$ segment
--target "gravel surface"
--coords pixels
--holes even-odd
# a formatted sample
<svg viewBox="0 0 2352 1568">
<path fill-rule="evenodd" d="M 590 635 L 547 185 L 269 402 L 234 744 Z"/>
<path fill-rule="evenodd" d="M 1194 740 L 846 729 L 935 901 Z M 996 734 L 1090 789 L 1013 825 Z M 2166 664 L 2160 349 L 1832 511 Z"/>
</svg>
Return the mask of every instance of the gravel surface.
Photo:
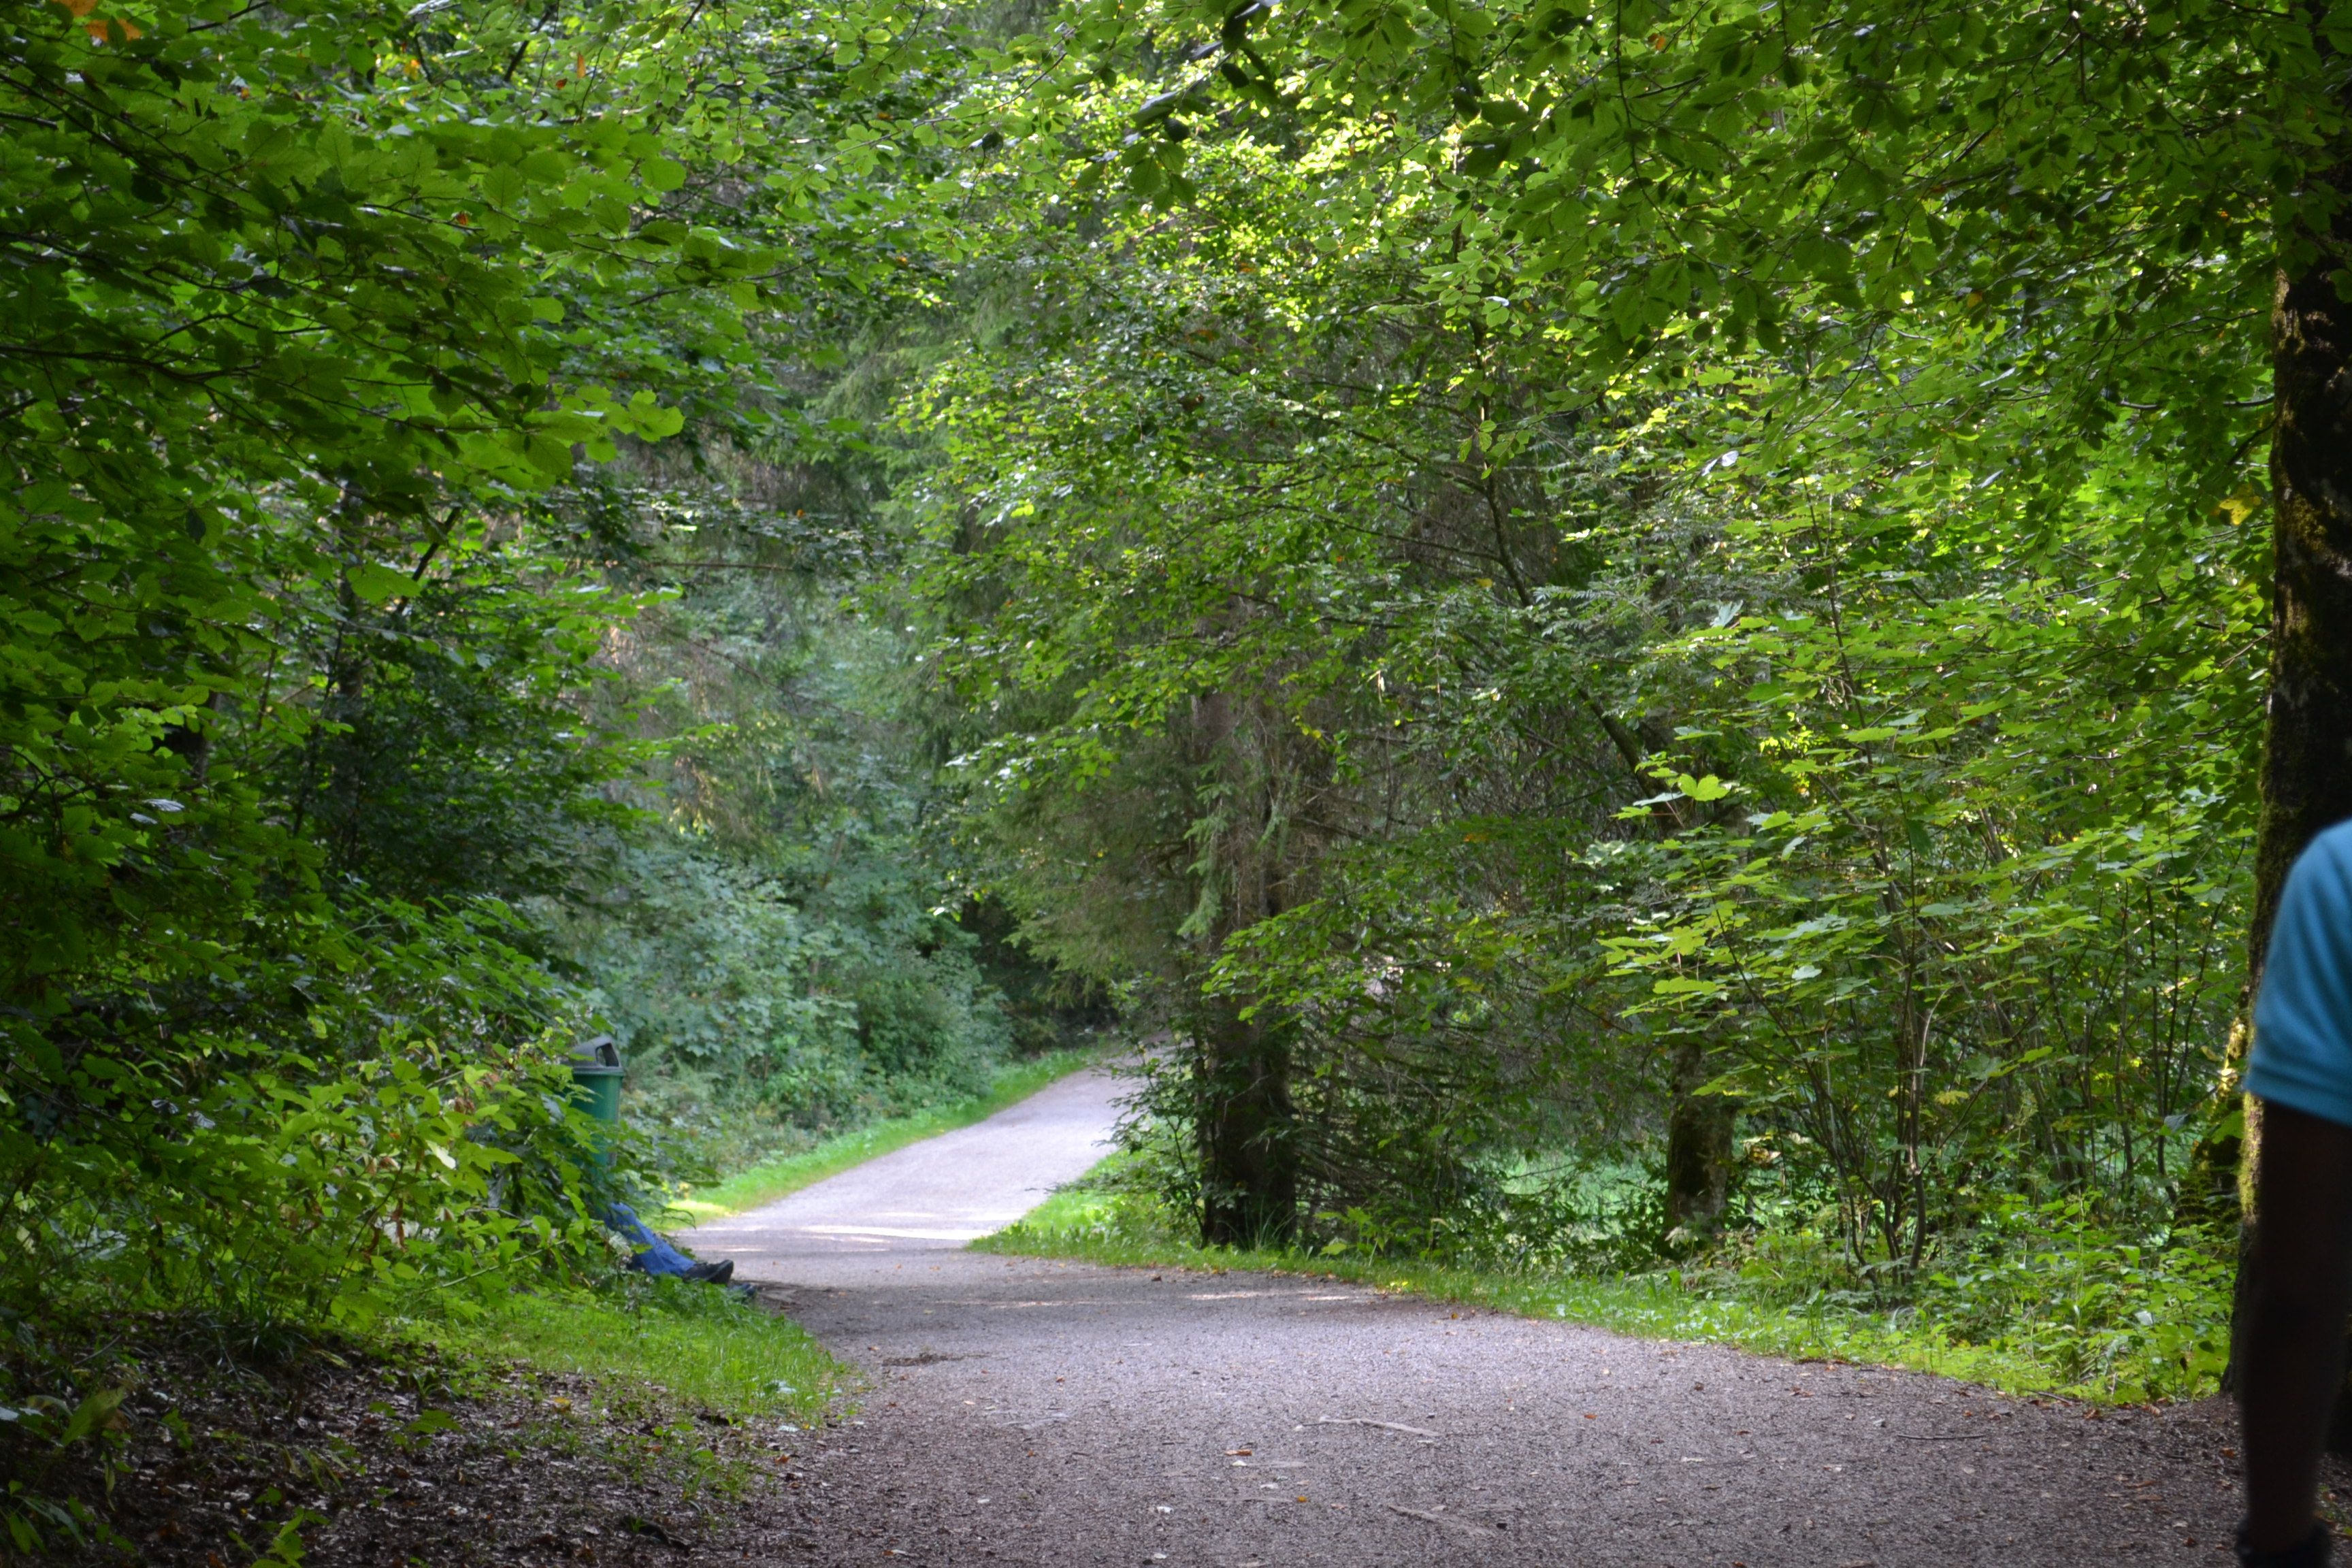
<svg viewBox="0 0 2352 1568">
<path fill-rule="evenodd" d="M 1080 1079 L 978 1127 L 922 1145 L 693 1237 L 703 1256 L 735 1255 L 742 1274 L 775 1283 L 769 1295 L 875 1381 L 859 1414 L 804 1459 L 793 1500 L 752 1554 L 778 1562 L 1202 1565 L 1520 1563 L 1909 1568 L 1927 1564 L 2216 1563 L 2236 1515 L 2232 1426 L 2218 1402 L 2151 1413 L 2011 1400 L 1934 1376 L 1764 1359 L 1721 1347 L 1654 1342 L 1290 1277 L 1117 1269 L 950 1251 L 953 1216 L 1028 1206 L 1045 1166 L 1068 1162 L 1087 1113 L 1107 1130 L 1108 1087 Z M 920 1183 L 890 1189 L 891 1163 Z"/>
<path fill-rule="evenodd" d="M 1294 1278 L 1122 1270 L 964 1254 L 806 1259 L 793 1268 L 789 1310 L 876 1381 L 861 1412 L 814 1461 L 806 1517 L 773 1546 L 780 1561 L 971 1563 L 1223 1564 L 1485 1563 L 1785 1566 L 2221 1562 L 2236 1511 L 2227 1413 L 2211 1403 L 2153 1414 L 2014 1401 L 1927 1375 L 1762 1359 L 1721 1347 L 1653 1342 Z"/>
</svg>

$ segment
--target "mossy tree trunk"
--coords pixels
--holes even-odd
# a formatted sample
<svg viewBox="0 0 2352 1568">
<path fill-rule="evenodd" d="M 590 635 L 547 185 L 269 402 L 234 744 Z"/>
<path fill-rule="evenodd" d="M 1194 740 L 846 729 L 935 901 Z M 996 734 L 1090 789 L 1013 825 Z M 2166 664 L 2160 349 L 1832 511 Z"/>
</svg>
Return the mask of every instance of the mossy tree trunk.
<svg viewBox="0 0 2352 1568">
<path fill-rule="evenodd" d="M 1665 1218 L 1670 1238 L 1696 1242 L 1713 1237 L 1720 1229 L 1729 1196 L 1736 1107 L 1729 1096 L 1698 1092 L 1710 1079 L 1704 1041 L 1696 1036 L 1679 1038 L 1672 1047 L 1667 1134 Z"/>
<path fill-rule="evenodd" d="M 1226 999 L 1207 999 L 1197 1027 L 1202 1051 L 1202 1093 L 1198 1131 L 1202 1178 L 1202 1233 L 1205 1244 L 1238 1247 L 1281 1246 L 1296 1235 L 1298 1185 L 1286 1022 L 1241 1017 L 1242 1007 Z"/>
<path fill-rule="evenodd" d="M 1198 1056 L 1194 1113 L 1202 1190 L 1202 1235 L 1206 1245 L 1280 1246 L 1293 1239 L 1297 1228 L 1298 1150 L 1291 1090 L 1293 1020 L 1278 1006 L 1256 998 L 1202 994 L 1194 1005 L 1192 1033 Z M 1206 967 L 1233 936 L 1289 907 L 1296 863 L 1307 851 L 1292 829 L 1297 776 L 1294 739 L 1280 712 L 1245 697 L 1219 692 L 1203 696 L 1193 704 L 1192 738 L 1202 793 L 1193 828 L 1198 902 L 1188 930 Z"/>
<path fill-rule="evenodd" d="M 2305 191 L 2302 213 L 2327 212 L 2326 235 L 2310 237 L 2281 270 L 2272 321 L 2275 413 L 2271 458 L 2274 550 L 2268 709 L 2263 764 L 2248 996 L 2258 989 L 2269 936 L 2288 870 L 2314 835 L 2352 816 L 2352 307 L 2340 295 L 2333 276 L 2352 259 L 2352 155 L 2315 182 L 2324 198 L 2315 210 Z M 2261 1218 L 2242 1184 L 2238 1317 L 2251 1293 L 2249 1261 Z M 2249 1099 L 2237 1155 L 2242 1171 L 2252 1170 L 2262 1143 L 2260 1106 Z M 2231 1054 L 2242 1055 L 2242 1029 Z"/>
</svg>

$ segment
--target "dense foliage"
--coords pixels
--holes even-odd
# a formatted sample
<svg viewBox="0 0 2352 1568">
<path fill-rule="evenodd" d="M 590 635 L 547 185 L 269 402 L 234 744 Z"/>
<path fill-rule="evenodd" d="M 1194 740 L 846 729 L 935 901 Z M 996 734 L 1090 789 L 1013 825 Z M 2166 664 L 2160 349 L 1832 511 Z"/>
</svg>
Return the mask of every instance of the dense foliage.
<svg viewBox="0 0 2352 1568">
<path fill-rule="evenodd" d="M 1620 1268 L 1699 1248 L 1816 1261 L 1835 1289 L 1999 1318 L 2023 1257 L 2142 1245 L 2208 1310 L 2235 1152 L 2234 1028 L 2276 873 L 2333 797 L 2322 672 L 2351 655 L 2292 580 L 2327 580 L 2326 425 L 2274 387 L 2268 317 L 2320 320 L 2346 259 L 2346 16 L 2189 1 L 2018 11 L 1836 3 L 1067 5 L 925 13 L 616 0 L 388 8 L 5 1 L 0 553 L 0 984 L 5 986 L 0 1294 L 37 1308 L 79 1279 L 241 1312 L 355 1310 L 408 1275 L 478 1279 L 593 1240 L 592 1190 L 978 1086 L 996 1059 L 1110 999 L 1163 1038 L 1135 1126 L 1160 1201 L 1209 1238 Z M 562 1102 L 562 1050 L 592 1029 L 622 1037 L 655 1141 L 594 1160 Z"/>
<path fill-rule="evenodd" d="M 721 794 L 754 792 L 859 754 L 854 721 L 794 750 L 746 718 L 813 692 L 753 662 L 740 682 L 778 695 L 726 704 L 723 683 L 628 650 L 768 642 L 804 665 L 876 638 L 824 606 L 845 584 L 840 560 L 769 550 L 753 472 L 727 451 L 790 449 L 816 486 L 843 436 L 816 406 L 845 331 L 892 298 L 855 226 L 887 217 L 889 161 L 856 159 L 866 184 L 840 192 L 831 138 L 845 107 L 888 105 L 905 62 L 859 71 L 784 15 L 627 3 L 550 7 L 17 4 L 0 7 L 0 198 L 7 206 L 0 429 L 0 1308 L 19 1313 L 145 1302 L 251 1320 L 370 1315 L 393 1293 L 602 1257 L 599 1201 L 661 1162 L 642 1142 L 604 1147 L 570 1105 L 567 1052 L 597 1029 L 619 1029 L 647 1056 L 770 1065 L 778 1120 L 823 1121 L 983 1074 L 1005 1031 L 993 994 L 935 908 L 942 884 L 919 856 L 887 858 L 908 811 L 855 795 L 833 833 L 788 803 L 728 838 L 707 832 Z M 887 637 L 863 658 L 878 689 L 845 701 L 890 718 Z M 769 572 L 773 590 L 681 587 Z"/>
<path fill-rule="evenodd" d="M 2145 1386 L 2197 1387 L 2219 1367 L 2235 1174 L 2239 1016 L 2283 868 L 2312 831 L 2345 815 L 2342 406 L 2346 51 L 2337 11 L 2179 5 L 1979 15 L 1863 4 L 1077 8 L 1023 54 L 1049 80 L 977 182 L 976 216 L 1036 201 L 1064 226 L 1001 232 L 984 329 L 919 405 L 950 448 L 924 494 L 950 675 L 995 723 L 965 761 L 1010 895 L 1063 962 L 1148 975 L 1179 1036 L 1138 1128 L 1165 1204 L 1213 1241 L 1297 1240 L 1560 1267 L 1600 1234 L 1621 1263 L 1686 1249 L 1731 1223 L 1742 1248 L 1839 1258 L 1819 1299 L 1911 1302 L 1966 1334 L 2154 1335 L 2157 1313 L 2055 1258 L 2149 1258 L 2170 1337 Z M 1642 1198 L 1595 1214 L 1584 1177 L 1652 1160 Z M 1985 1281 L 2076 1279 L 2031 1301 Z"/>
<path fill-rule="evenodd" d="M 954 881 L 923 828 L 936 795 L 913 643 L 884 603 L 859 611 L 841 597 L 875 574 L 863 542 L 882 538 L 866 511 L 856 457 L 776 469 L 720 448 L 705 467 L 737 501 L 683 509 L 637 498 L 647 554 L 624 570 L 666 588 L 664 599 L 613 636 L 606 655 L 626 689 L 649 694 L 634 713 L 636 732 L 662 748 L 629 794 L 661 826 L 617 843 L 591 888 L 525 901 L 633 1064 L 631 1117 L 662 1134 L 675 1170 L 747 1163 L 811 1130 L 976 1092 L 1016 1042 L 1031 1049 L 1056 1041 L 1052 1012 L 1004 1005 L 1003 965 L 983 966 Z"/>
<path fill-rule="evenodd" d="M 2178 389 L 2139 412 L 2116 389 L 2084 405 L 2050 346 L 2092 341 L 2137 253 L 2031 298 L 1973 300 L 1948 320 L 1858 299 L 1801 277 L 1725 332 L 1676 322 L 1695 284 L 1628 269 L 1611 279 L 1662 300 L 1643 344 L 1596 298 L 1591 264 L 1482 261 L 1507 208 L 1444 106 L 1376 121 L 1313 107 L 1313 70 L 1278 104 L 1238 97 L 1184 147 L 1183 201 L 1051 246 L 1024 234 L 1006 268 L 1033 330 L 980 343 L 929 390 L 953 462 L 934 479 L 935 586 L 966 690 L 1018 717 L 974 754 L 1037 940 L 1071 963 L 1140 964 L 1242 1015 L 1151 1100 L 1198 1142 L 1183 1171 L 1215 1230 L 1222 1120 L 1240 1114 L 1297 1194 L 1248 1223 L 1315 1234 L 1486 1234 L 1526 1221 L 1507 1171 L 1540 1146 L 1615 1151 L 1680 1121 L 1674 1222 L 1716 1223 L 1739 1158 L 1801 1189 L 1856 1267 L 1913 1268 L 2017 1190 L 2098 1195 L 2116 1216 L 2160 1227 L 2209 1099 L 2244 970 L 2263 555 L 2246 426 L 2263 367 L 2246 340 L 2195 354 L 2210 416 L 2177 419 Z M 2245 275 L 2215 267 L 2217 294 L 2179 307 L 2249 321 Z"/>
</svg>

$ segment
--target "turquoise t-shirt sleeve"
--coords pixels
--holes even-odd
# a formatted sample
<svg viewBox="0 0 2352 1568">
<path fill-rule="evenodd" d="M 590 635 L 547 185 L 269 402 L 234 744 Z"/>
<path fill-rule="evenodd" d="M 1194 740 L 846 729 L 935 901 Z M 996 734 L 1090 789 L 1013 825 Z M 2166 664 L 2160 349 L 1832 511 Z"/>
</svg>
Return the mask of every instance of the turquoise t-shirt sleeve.
<svg viewBox="0 0 2352 1568">
<path fill-rule="evenodd" d="M 2254 1016 L 2254 1038 L 2245 1079 L 2245 1089 L 2265 1101 L 2279 1103 L 2330 1121 L 2352 1126 L 2352 822 L 2319 834 L 2291 868 L 2273 930 Z"/>
</svg>

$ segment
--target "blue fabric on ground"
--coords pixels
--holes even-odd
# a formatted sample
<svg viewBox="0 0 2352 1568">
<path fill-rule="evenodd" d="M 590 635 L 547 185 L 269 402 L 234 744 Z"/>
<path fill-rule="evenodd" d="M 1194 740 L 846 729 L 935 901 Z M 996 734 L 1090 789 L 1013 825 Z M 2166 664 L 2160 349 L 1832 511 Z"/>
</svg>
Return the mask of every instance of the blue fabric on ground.
<svg viewBox="0 0 2352 1568">
<path fill-rule="evenodd" d="M 2272 931 L 2254 1016 L 2254 1037 L 2245 1079 L 2245 1089 L 2265 1101 L 2279 1103 L 2333 1122 L 2352 1126 L 2352 821 L 2331 827 L 2315 837 L 2291 868 Z"/>
<path fill-rule="evenodd" d="M 615 1204 L 606 1206 L 602 1217 L 608 1227 L 638 1244 L 643 1249 L 633 1256 L 629 1266 L 656 1276 L 683 1276 L 692 1266 L 692 1261 L 648 1228 L 629 1206 Z"/>
</svg>

